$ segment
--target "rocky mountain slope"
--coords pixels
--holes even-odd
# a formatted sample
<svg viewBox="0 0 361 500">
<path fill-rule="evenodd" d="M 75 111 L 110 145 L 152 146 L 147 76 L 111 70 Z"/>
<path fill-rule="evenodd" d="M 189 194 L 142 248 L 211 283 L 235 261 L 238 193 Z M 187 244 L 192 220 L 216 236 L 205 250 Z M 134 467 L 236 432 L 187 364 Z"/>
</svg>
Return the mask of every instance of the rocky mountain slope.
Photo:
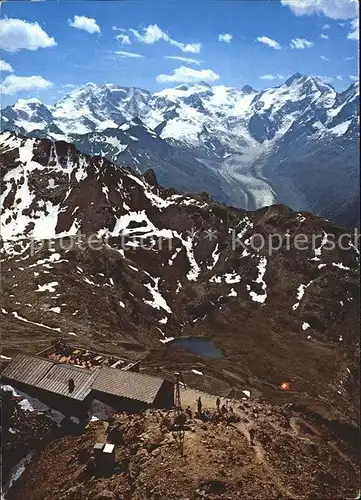
<svg viewBox="0 0 361 500">
<path fill-rule="evenodd" d="M 127 88 L 112 84 L 98 85 L 88 84 L 73 91 L 53 106 L 46 106 L 36 99 L 22 100 L 2 110 L 2 128 L 36 136 L 67 140 L 75 143 L 80 150 L 92 154 L 102 154 L 110 160 L 142 172 L 153 167 L 161 184 L 183 190 L 204 190 L 220 201 L 251 210 L 275 203 L 285 203 L 298 210 L 309 210 L 349 225 L 359 222 L 359 214 L 356 204 L 359 198 L 358 187 L 359 87 L 357 82 L 342 92 L 336 92 L 334 88 L 318 79 L 296 73 L 278 87 L 259 92 L 246 85 L 240 90 L 219 85 L 213 86 L 203 83 L 191 86 L 183 85 L 153 94 L 139 88 Z"/>
<path fill-rule="evenodd" d="M 17 351 L 35 352 L 59 337 L 90 347 L 141 359 L 148 369 L 171 377 L 180 368 L 193 385 L 201 389 L 226 395 L 232 391 L 236 394 L 248 387 L 256 394 L 279 401 L 279 382 L 289 379 L 292 390 L 288 396 L 292 400 L 357 422 L 359 389 L 358 365 L 359 321 L 359 250 L 351 232 L 343 227 L 305 212 L 294 212 L 285 206 L 277 205 L 249 212 L 221 205 L 202 194 L 184 194 L 158 186 L 154 172 L 147 172 L 143 178 L 100 157 L 82 154 L 66 142 L 24 138 L 5 131 L 0 137 L 0 161 L 3 177 L 1 186 L 2 258 L 3 295 L 2 314 L 4 354 L 12 356 Z M 171 338 L 202 337 L 213 342 L 224 353 L 220 359 L 209 359 L 173 349 Z M 309 244 L 297 248 L 295 237 L 302 232 Z M 341 244 L 332 248 L 332 240 L 341 237 Z"/>
</svg>

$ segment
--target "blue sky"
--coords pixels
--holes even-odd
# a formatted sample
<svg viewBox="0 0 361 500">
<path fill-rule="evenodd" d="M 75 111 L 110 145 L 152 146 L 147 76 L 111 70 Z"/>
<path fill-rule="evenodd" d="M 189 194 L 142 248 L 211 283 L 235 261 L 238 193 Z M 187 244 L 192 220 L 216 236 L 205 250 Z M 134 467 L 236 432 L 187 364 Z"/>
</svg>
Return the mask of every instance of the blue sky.
<svg viewBox="0 0 361 500">
<path fill-rule="evenodd" d="M 38 97 L 48 103 L 56 101 L 70 89 L 90 81 L 98 84 L 113 83 L 125 86 L 137 86 L 154 91 L 185 82 L 205 80 L 211 83 L 239 87 L 248 84 L 258 89 L 279 85 L 287 76 L 296 72 L 321 76 L 340 89 L 349 86 L 358 75 L 356 3 L 352 0 L 326 0 L 218 1 L 161 1 L 140 0 L 123 2 L 85 1 L 81 2 L 53 1 L 22 2 L 12 1 L 1 2 L 1 54 L 2 106 L 13 103 L 20 97 Z"/>
</svg>

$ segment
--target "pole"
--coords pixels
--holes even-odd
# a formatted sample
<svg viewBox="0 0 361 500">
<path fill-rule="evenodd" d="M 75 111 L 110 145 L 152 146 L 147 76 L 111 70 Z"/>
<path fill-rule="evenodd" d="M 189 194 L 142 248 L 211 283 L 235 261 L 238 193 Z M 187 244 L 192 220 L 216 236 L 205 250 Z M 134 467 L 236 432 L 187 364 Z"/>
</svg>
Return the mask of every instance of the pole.
<svg viewBox="0 0 361 500">
<path fill-rule="evenodd" d="M 175 407 L 176 411 L 180 411 L 182 409 L 181 404 L 180 386 L 180 382 L 181 374 L 178 372 L 175 373 L 176 377 L 176 386 L 175 403 Z"/>
<path fill-rule="evenodd" d="M 175 372 L 176 380 L 175 406 L 174 428 L 173 435 L 177 445 L 179 451 L 181 456 L 183 456 L 184 450 L 184 438 L 185 434 L 183 418 L 184 419 L 186 415 L 182 412 L 182 408 L 180 390 L 180 382 L 183 382 L 183 378 L 180 372 Z"/>
</svg>

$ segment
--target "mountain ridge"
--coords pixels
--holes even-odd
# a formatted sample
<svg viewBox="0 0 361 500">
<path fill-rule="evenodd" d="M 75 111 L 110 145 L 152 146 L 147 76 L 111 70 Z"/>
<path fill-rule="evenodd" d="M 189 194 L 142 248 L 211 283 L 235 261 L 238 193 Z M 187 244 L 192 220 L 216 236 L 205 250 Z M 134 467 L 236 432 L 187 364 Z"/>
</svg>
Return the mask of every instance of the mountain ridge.
<svg viewBox="0 0 361 500">
<path fill-rule="evenodd" d="M 193 85 L 184 85 L 154 93 L 132 87 L 127 88 L 112 84 L 97 85 L 87 84 L 71 92 L 52 107 L 46 107 L 37 100 L 21 100 L 14 106 L 2 109 L 3 128 L 26 134 L 68 140 L 75 143 L 80 150 L 93 154 L 102 154 L 113 162 L 143 171 L 153 167 L 162 185 L 188 190 L 204 190 L 220 201 L 252 210 L 274 203 L 287 203 L 297 210 L 309 210 L 347 225 L 360 220 L 357 211 L 337 211 L 337 206 L 355 206 L 359 197 L 358 188 L 357 143 L 359 135 L 359 87 L 356 82 L 340 93 L 317 78 L 296 74 L 278 86 L 258 92 L 251 88 L 240 90 L 220 85 L 212 86 L 203 82 Z M 136 118 L 140 137 L 126 138 L 123 133 L 133 127 Z M 311 181 L 318 190 L 309 189 Z M 192 164 L 196 173 L 192 182 Z"/>
</svg>

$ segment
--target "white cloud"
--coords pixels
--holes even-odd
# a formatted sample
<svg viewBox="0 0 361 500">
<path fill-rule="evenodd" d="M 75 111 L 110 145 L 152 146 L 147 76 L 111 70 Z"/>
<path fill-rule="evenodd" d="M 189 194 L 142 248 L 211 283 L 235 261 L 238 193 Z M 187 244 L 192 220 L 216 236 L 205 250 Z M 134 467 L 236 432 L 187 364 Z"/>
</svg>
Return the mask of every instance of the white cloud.
<svg viewBox="0 0 361 500">
<path fill-rule="evenodd" d="M 330 29 L 330 25 L 328 24 L 324 24 L 322 28 L 324 30 Z"/>
<path fill-rule="evenodd" d="M 350 56 L 343 59 L 347 61 L 348 60 L 353 60 L 354 58 L 354 56 Z"/>
<path fill-rule="evenodd" d="M 349 75 L 349 79 L 351 79 L 353 81 L 358 81 L 359 79 L 357 76 L 353 75 Z"/>
<path fill-rule="evenodd" d="M 230 43 L 232 41 L 233 35 L 228 33 L 223 33 L 225 34 L 219 34 L 218 37 L 218 41 L 221 42 Z"/>
<path fill-rule="evenodd" d="M 266 74 L 259 77 L 259 79 L 264 80 L 268 80 L 270 81 L 278 79 L 284 79 L 284 76 L 280 74 L 272 75 L 274 74 Z"/>
<path fill-rule="evenodd" d="M 56 44 L 55 40 L 46 33 L 38 23 L 32 23 L 18 19 L 12 18 L 0 19 L 0 31 L 1 35 L 0 40 L 0 48 L 9 52 L 15 52 L 22 49 L 32 50 L 33 51 L 41 48 L 45 48 L 55 46 Z"/>
<path fill-rule="evenodd" d="M 355 40 L 358 41 L 359 39 L 359 19 L 357 18 L 351 21 L 351 27 L 352 31 L 348 34 L 347 38 L 351 40 Z"/>
<path fill-rule="evenodd" d="M 336 80 L 341 81 L 343 81 L 343 77 L 339 75 L 337 75 L 336 78 Z"/>
<path fill-rule="evenodd" d="M 125 51 L 116 51 L 113 53 L 123 58 L 143 58 L 144 56 L 138 53 L 136 53 Z"/>
<path fill-rule="evenodd" d="M 89 18 L 85 16 L 81 16 L 75 15 L 73 20 L 69 19 L 68 22 L 69 26 L 74 28 L 76 29 L 83 30 L 91 34 L 98 33 L 102 32 L 101 31 L 99 26 L 94 18 Z"/>
<path fill-rule="evenodd" d="M 64 84 L 63 87 L 66 88 L 76 88 L 76 85 L 72 84 Z"/>
<path fill-rule="evenodd" d="M 329 61 L 330 59 L 325 56 L 321 55 L 320 58 L 325 61 Z"/>
<path fill-rule="evenodd" d="M 13 69 L 10 64 L 3 60 L 0 60 L 0 71 L 7 72 L 13 72 Z"/>
<path fill-rule="evenodd" d="M 12 75 L 8 75 L 3 81 L 1 85 L 1 92 L 6 95 L 11 94 L 15 94 L 22 91 L 36 90 L 42 90 L 50 88 L 53 84 L 49 81 L 40 76 L 33 76 L 23 77 Z"/>
<path fill-rule="evenodd" d="M 191 64 L 194 64 L 199 66 L 203 61 L 198 60 L 191 58 L 179 56 L 164 56 L 164 58 L 169 59 L 175 60 Z"/>
<path fill-rule="evenodd" d="M 281 4 L 290 8 L 292 12 L 298 16 L 318 14 L 319 15 L 323 15 L 332 19 L 348 19 L 356 17 L 358 14 L 358 4 L 357 0 L 281 0 Z"/>
<path fill-rule="evenodd" d="M 260 36 L 262 37 L 257 37 L 257 41 L 277 50 L 281 50 L 281 47 L 279 43 L 273 39 L 270 38 L 266 36 Z"/>
<path fill-rule="evenodd" d="M 130 45 L 131 43 L 129 35 L 124 34 L 120 34 L 115 37 L 122 45 Z"/>
<path fill-rule="evenodd" d="M 200 53 L 201 49 L 201 44 L 199 43 L 191 43 L 185 44 L 181 42 L 178 42 L 172 39 L 169 39 L 169 43 L 179 48 L 181 51 L 191 53 Z"/>
<path fill-rule="evenodd" d="M 329 36 L 327 34 L 321 33 L 320 38 L 322 39 L 326 39 L 324 40 L 329 39 Z"/>
<path fill-rule="evenodd" d="M 155 24 L 144 27 L 142 35 L 138 30 L 132 29 L 128 30 L 136 37 L 138 41 L 148 44 L 152 44 L 157 42 L 161 40 L 169 41 L 169 36 L 164 32 Z"/>
<path fill-rule="evenodd" d="M 143 30 L 141 34 L 138 30 L 132 29 L 129 30 L 136 38 L 140 42 L 148 44 L 153 44 L 158 42 L 162 40 L 167 42 L 172 45 L 177 47 L 184 52 L 195 53 L 199 53 L 201 49 L 201 43 L 187 43 L 179 42 L 173 39 L 156 24 L 146 26 Z"/>
<path fill-rule="evenodd" d="M 156 81 L 160 83 L 171 82 L 191 83 L 195 82 L 204 81 L 214 81 L 219 79 L 219 75 L 212 70 L 208 69 L 197 70 L 189 67 L 182 66 L 175 69 L 171 75 L 161 74 L 156 77 Z"/>
<path fill-rule="evenodd" d="M 302 38 L 294 38 L 296 39 L 292 39 L 290 43 L 290 47 L 293 49 L 302 49 L 311 48 L 314 44 L 314 43 L 306 39 Z"/>
</svg>

